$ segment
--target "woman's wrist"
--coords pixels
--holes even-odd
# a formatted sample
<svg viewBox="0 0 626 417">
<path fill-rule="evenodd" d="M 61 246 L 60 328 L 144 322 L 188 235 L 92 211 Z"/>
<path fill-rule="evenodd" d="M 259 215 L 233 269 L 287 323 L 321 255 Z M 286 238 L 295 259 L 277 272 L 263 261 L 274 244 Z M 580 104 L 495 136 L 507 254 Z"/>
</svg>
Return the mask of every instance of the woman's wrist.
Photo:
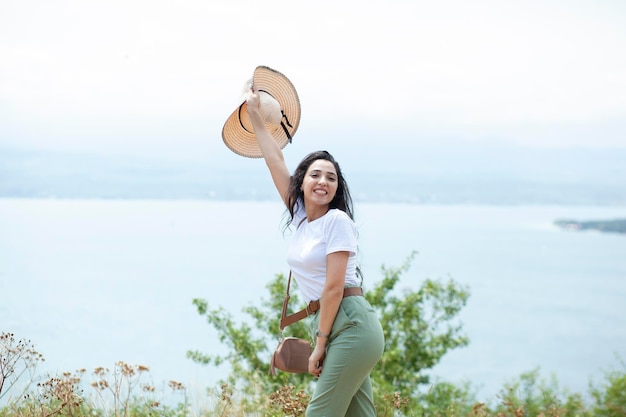
<svg viewBox="0 0 626 417">
<path fill-rule="evenodd" d="M 323 332 L 319 329 L 317 329 L 315 333 L 315 336 L 318 338 L 322 338 L 326 339 L 330 338 L 330 333 L 325 333 Z"/>
<path fill-rule="evenodd" d="M 328 339 L 327 338 L 317 337 L 316 339 L 315 348 L 321 348 L 326 346 L 328 341 Z"/>
<path fill-rule="evenodd" d="M 257 111 L 249 114 L 252 125 L 255 132 L 256 133 L 264 131 L 264 130 L 267 131 L 266 125 L 262 115 Z"/>
<path fill-rule="evenodd" d="M 250 108 L 249 106 L 248 110 L 248 114 L 252 122 L 253 123 L 258 121 L 259 122 L 264 123 L 262 114 L 258 108 Z"/>
</svg>

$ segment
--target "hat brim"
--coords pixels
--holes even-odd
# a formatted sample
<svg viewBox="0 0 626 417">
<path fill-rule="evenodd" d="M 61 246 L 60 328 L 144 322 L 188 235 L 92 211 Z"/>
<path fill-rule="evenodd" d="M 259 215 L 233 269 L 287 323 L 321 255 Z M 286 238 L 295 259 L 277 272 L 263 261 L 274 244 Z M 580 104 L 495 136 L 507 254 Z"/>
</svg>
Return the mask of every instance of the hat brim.
<svg viewBox="0 0 626 417">
<path fill-rule="evenodd" d="M 281 149 L 289 143 L 297 131 L 300 122 L 301 112 L 300 102 L 294 86 L 282 73 L 265 66 L 259 66 L 254 70 L 253 83 L 255 90 L 265 92 L 272 96 L 280 105 L 283 116 L 281 125 L 266 124 L 269 132 Z M 252 158 L 261 158 L 262 154 L 255 137 L 254 131 L 247 112 L 247 105 L 244 101 L 230 116 L 225 122 L 222 132 L 222 137 L 226 146 L 235 153 L 242 156 Z"/>
</svg>

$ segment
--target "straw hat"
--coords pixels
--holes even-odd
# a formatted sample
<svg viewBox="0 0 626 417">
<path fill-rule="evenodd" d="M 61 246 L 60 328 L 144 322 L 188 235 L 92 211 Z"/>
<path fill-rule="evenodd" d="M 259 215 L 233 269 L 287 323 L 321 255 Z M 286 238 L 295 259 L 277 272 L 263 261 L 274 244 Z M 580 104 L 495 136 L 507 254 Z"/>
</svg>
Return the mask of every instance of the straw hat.
<svg viewBox="0 0 626 417">
<path fill-rule="evenodd" d="M 259 93 L 260 105 L 260 111 L 266 121 L 266 125 L 270 133 L 282 150 L 291 141 L 300 123 L 301 111 L 299 99 L 293 84 L 281 73 L 265 66 L 259 66 L 255 69 L 252 81 L 254 88 Z M 237 154 L 245 157 L 254 158 L 262 157 L 261 151 L 256 140 L 253 127 L 247 112 L 247 105 L 245 100 L 230 116 L 225 123 L 222 132 L 222 138 L 227 147 Z"/>
</svg>

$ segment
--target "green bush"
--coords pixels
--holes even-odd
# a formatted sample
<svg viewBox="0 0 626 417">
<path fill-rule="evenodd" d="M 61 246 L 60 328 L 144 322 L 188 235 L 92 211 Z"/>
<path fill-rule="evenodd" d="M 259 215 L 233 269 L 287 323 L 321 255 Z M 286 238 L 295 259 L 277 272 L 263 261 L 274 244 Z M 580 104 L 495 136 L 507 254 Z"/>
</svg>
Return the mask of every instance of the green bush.
<svg viewBox="0 0 626 417">
<path fill-rule="evenodd" d="M 406 408 L 415 409 L 419 402 L 418 389 L 420 385 L 428 384 L 430 378 L 427 371 L 436 365 L 449 350 L 468 345 L 468 340 L 456 318 L 469 297 L 468 291 L 451 280 L 445 282 L 425 278 L 417 290 L 407 288 L 401 291 L 396 289 L 402 274 L 406 273 L 415 254 L 414 252 L 401 267 L 395 268 L 381 268 L 385 277 L 370 291 L 366 291 L 365 296 L 379 316 L 385 335 L 385 354 L 371 374 L 376 400 L 380 402 L 385 394 L 398 392 L 400 396 L 407 399 Z M 270 357 L 279 337 L 278 323 L 286 288 L 286 278 L 279 274 L 267 285 L 269 300 L 261 299 L 260 307 L 248 306 L 244 310 L 253 323 L 235 323 L 231 315 L 221 307 L 211 308 L 205 299 L 194 299 L 199 315 L 205 316 L 209 324 L 217 331 L 219 340 L 229 348 L 225 356 L 207 354 L 196 351 L 189 351 L 187 356 L 199 363 L 218 366 L 224 363 L 230 364 L 231 372 L 226 383 L 240 387 L 247 395 L 260 388 L 267 396 L 283 386 L 293 386 L 299 389 L 306 389 L 312 380 L 310 375 L 280 373 L 275 377 L 267 377 Z M 302 321 L 286 328 L 288 335 L 305 338 L 309 337 L 305 325 Z M 299 306 L 298 297 L 293 294 L 289 306 Z"/>
<path fill-rule="evenodd" d="M 605 373 L 605 382 L 598 387 L 591 386 L 591 394 L 595 402 L 593 409 L 593 415 L 600 417 L 622 417 L 626 416 L 626 365 L 620 360 L 621 370 L 613 370 Z"/>
</svg>

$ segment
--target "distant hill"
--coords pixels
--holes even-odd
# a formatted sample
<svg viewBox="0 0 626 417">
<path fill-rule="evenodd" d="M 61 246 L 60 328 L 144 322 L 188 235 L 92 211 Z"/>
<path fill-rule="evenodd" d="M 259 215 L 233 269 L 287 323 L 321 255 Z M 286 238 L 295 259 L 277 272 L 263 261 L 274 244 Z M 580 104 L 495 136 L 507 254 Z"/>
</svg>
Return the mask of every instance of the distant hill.
<svg viewBox="0 0 626 417">
<path fill-rule="evenodd" d="M 565 220 L 559 220 L 555 221 L 555 225 L 570 230 L 582 231 L 587 230 L 594 230 L 611 233 L 619 233 L 626 234 L 626 219 L 616 219 L 614 220 L 606 220 L 598 221 L 600 220 L 587 221 Z"/>
<path fill-rule="evenodd" d="M 358 150 L 337 146 L 336 158 L 340 161 L 355 200 L 373 202 L 399 202 L 429 204 L 483 204 L 626 205 L 626 149 L 596 150 L 540 150 L 527 148 L 493 147 L 480 148 L 436 147 L 409 149 L 382 147 L 375 152 L 367 147 Z M 234 157 L 225 161 L 219 160 L 162 158 L 70 152 L 5 149 L 0 148 L 0 198 L 69 198 L 261 200 L 276 199 L 275 192 L 263 161 Z"/>
</svg>

